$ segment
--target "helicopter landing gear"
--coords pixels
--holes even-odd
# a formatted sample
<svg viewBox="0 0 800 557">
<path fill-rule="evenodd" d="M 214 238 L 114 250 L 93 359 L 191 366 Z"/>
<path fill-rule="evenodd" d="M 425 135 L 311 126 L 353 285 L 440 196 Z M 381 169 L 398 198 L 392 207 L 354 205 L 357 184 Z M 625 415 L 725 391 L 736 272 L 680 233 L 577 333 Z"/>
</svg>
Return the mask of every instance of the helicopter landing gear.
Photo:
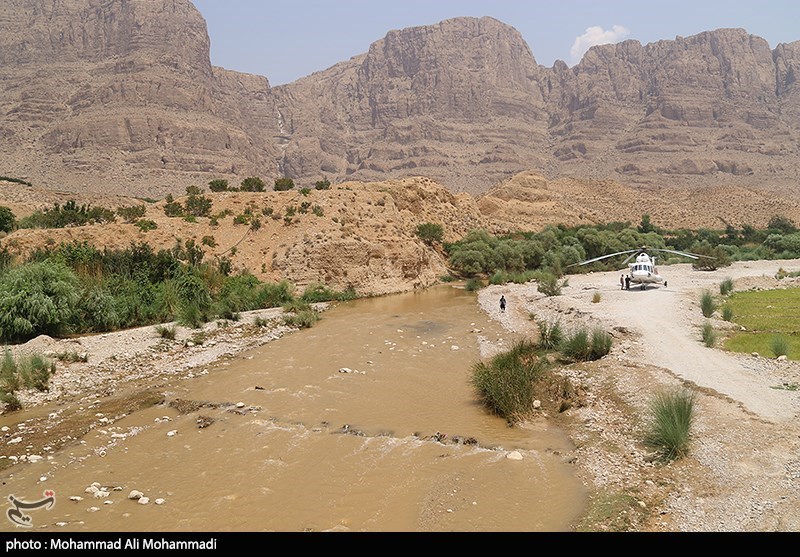
<svg viewBox="0 0 800 557">
<path fill-rule="evenodd" d="M 667 286 L 667 282 L 665 279 L 664 283 L 665 289 Z"/>
</svg>

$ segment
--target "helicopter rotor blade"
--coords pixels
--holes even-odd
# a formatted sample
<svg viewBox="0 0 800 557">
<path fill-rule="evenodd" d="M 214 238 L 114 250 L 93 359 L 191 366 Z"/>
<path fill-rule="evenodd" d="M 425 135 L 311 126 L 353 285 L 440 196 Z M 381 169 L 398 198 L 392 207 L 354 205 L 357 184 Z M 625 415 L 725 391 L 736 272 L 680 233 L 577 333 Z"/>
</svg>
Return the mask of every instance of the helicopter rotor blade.
<svg viewBox="0 0 800 557">
<path fill-rule="evenodd" d="M 622 265 L 623 265 L 627 264 L 630 260 L 639 255 L 639 254 L 643 252 L 641 250 L 637 250 L 636 253 L 634 253 L 627 257 L 622 263 Z"/>
<path fill-rule="evenodd" d="M 714 257 L 697 254 L 695 254 L 666 249 L 654 249 L 650 251 L 659 251 L 671 253 L 687 257 L 692 259 L 707 258 L 711 259 L 715 259 Z"/>
<path fill-rule="evenodd" d="M 628 250 L 598 257 L 591 259 L 578 263 L 566 266 L 568 267 L 579 266 L 584 265 L 609 258 L 620 255 L 631 253 L 638 253 L 642 250 L 637 249 L 635 250 Z"/>
</svg>

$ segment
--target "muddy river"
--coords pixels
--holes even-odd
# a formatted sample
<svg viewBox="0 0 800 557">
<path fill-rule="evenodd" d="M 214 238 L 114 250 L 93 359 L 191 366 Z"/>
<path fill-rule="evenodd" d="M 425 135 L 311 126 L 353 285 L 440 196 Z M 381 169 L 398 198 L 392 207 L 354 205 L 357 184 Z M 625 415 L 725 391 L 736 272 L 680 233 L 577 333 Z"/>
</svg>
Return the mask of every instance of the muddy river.
<svg viewBox="0 0 800 557">
<path fill-rule="evenodd" d="M 2 472 L 4 500 L 10 495 L 29 501 L 42 498 L 45 489 L 55 492 L 55 506 L 29 512 L 35 531 L 189 531 L 503 531 L 569 531 L 586 506 L 586 493 L 564 456 L 572 447 L 563 433 L 540 423 L 526 427 L 511 427 L 479 405 L 469 382 L 471 366 L 481 358 L 480 346 L 513 340 L 478 308 L 474 294 L 445 285 L 425 291 L 343 303 L 323 313 L 318 324 L 210 366 L 207 373 L 163 388 L 164 403 L 99 425 L 81 440 L 38 462 L 18 464 Z M 146 505 L 127 497 L 135 489 L 150 500 Z M 16 529 L 3 514 L 1 531 Z M 24 410 L 13 421 L 25 420 Z"/>
</svg>

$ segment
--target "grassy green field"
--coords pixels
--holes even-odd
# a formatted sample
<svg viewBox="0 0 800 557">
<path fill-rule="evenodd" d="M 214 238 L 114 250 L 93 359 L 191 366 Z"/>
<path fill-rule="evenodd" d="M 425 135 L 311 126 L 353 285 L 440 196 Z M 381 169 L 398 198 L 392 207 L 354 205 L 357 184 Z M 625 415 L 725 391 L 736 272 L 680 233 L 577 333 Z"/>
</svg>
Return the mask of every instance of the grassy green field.
<svg viewBox="0 0 800 557">
<path fill-rule="evenodd" d="M 739 292 L 731 294 L 722 305 L 730 307 L 733 313 L 732 321 L 746 328 L 744 332 L 735 333 L 725 340 L 724 346 L 727 350 L 746 353 L 755 352 L 768 357 L 775 356 L 773 348 L 776 338 L 784 339 L 788 348 L 787 357 L 794 360 L 800 360 L 800 287 L 774 290 Z"/>
</svg>

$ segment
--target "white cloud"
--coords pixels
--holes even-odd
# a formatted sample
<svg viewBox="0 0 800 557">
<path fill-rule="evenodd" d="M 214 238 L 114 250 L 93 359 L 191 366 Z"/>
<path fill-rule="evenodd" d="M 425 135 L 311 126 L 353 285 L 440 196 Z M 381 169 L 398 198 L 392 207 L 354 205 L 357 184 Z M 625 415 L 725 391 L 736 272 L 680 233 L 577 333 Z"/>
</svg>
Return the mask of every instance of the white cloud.
<svg viewBox="0 0 800 557">
<path fill-rule="evenodd" d="M 618 42 L 626 38 L 631 33 L 628 29 L 619 25 L 614 25 L 611 30 L 605 30 L 599 26 L 593 26 L 586 29 L 585 33 L 576 38 L 570 51 L 573 63 L 578 63 L 589 48 L 593 46 Z"/>
</svg>

